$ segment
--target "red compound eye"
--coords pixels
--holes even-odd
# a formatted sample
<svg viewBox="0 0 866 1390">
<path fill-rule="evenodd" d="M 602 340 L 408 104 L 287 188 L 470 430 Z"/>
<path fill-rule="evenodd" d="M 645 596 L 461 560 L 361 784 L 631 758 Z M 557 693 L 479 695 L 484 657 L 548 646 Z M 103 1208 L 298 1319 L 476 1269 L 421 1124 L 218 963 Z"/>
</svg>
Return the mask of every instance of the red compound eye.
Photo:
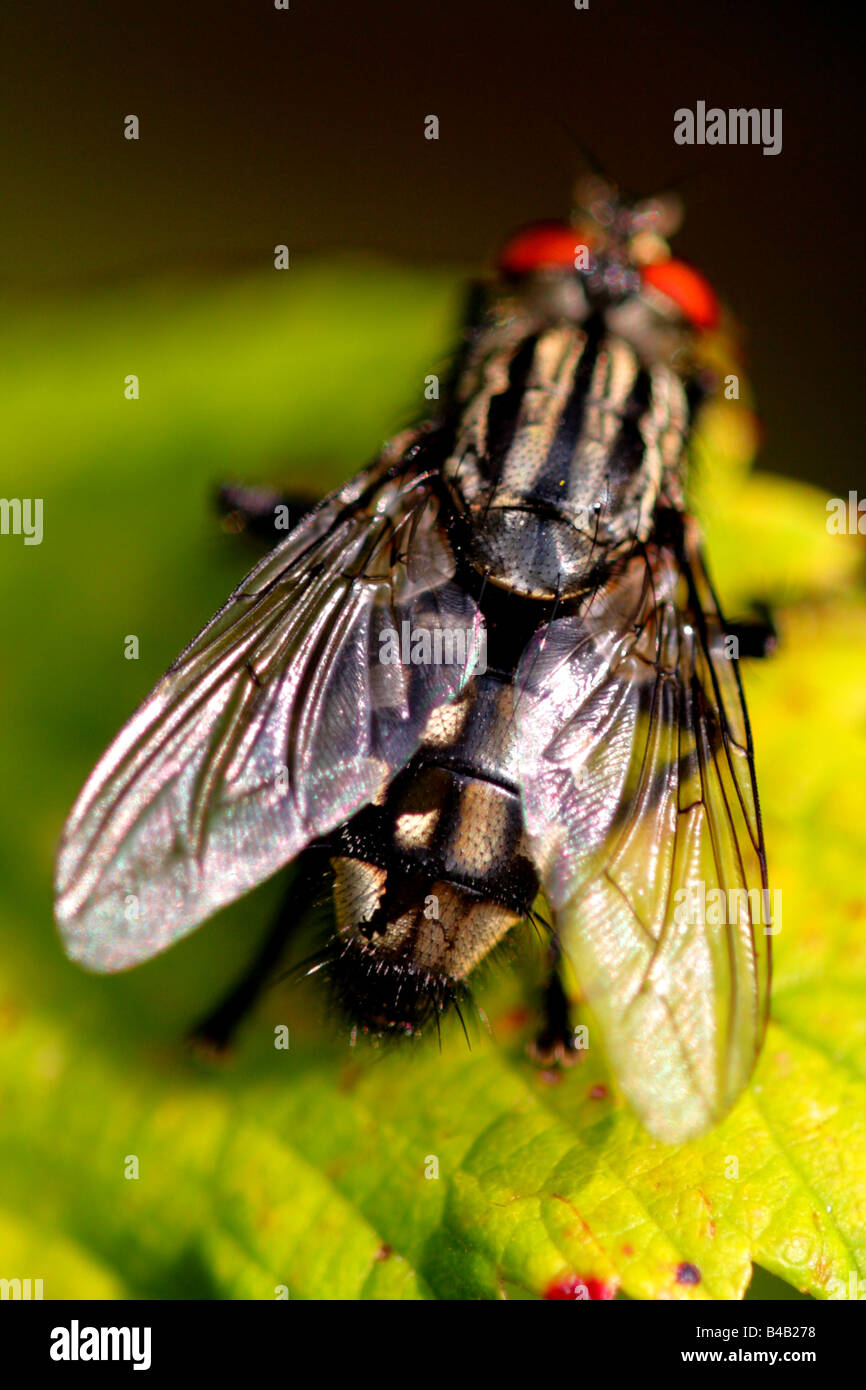
<svg viewBox="0 0 866 1390">
<path fill-rule="evenodd" d="M 697 329 L 711 329 L 717 325 L 719 318 L 719 306 L 715 293 L 705 278 L 695 269 L 683 261 L 674 258 L 644 266 L 641 271 L 643 282 L 663 294 L 675 303 L 688 321 Z"/>
<path fill-rule="evenodd" d="M 582 231 L 569 224 L 557 222 L 539 222 L 531 225 L 517 232 L 507 241 L 498 258 L 499 270 L 505 274 L 520 275 L 546 268 L 560 268 L 575 269 L 576 248 L 587 243 Z"/>
</svg>

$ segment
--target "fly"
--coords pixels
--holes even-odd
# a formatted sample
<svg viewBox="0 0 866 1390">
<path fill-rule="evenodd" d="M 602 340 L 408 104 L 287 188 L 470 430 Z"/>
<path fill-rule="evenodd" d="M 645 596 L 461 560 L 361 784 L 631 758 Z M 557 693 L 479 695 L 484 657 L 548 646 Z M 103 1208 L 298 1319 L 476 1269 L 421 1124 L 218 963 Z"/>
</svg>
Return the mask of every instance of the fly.
<svg viewBox="0 0 866 1390">
<path fill-rule="evenodd" d="M 318 960 L 353 1026 L 373 1034 L 416 1033 L 458 1000 L 469 976 L 543 896 L 553 920 L 555 954 L 569 957 L 622 1090 L 650 1132 L 671 1143 L 699 1134 L 729 1110 L 749 1078 L 765 1032 L 770 942 L 755 905 L 768 886 L 750 731 L 738 672 L 685 499 L 687 453 L 703 389 L 692 349 L 719 316 L 711 286 L 667 247 L 677 219 L 664 199 L 634 204 L 595 179 L 574 221 L 533 225 L 506 242 L 493 281 L 477 293 L 439 415 L 394 438 L 367 469 L 317 506 L 256 567 L 168 671 L 98 764 L 69 816 L 57 859 L 56 913 L 67 954 L 95 972 L 121 971 L 156 954 L 291 861 L 299 861 L 290 906 L 256 962 L 260 978 L 273 966 L 289 921 L 301 916 L 325 863 L 334 896 L 335 930 Z M 541 1046 L 561 1053 L 571 1034 L 555 961 Z M 733 920 L 719 927 L 682 908 L 699 885 L 738 904 Z M 209 1020 L 215 1035 L 229 1030 L 256 990 L 247 980 Z M 233 507 L 260 528 L 273 503 L 267 493 L 236 491 Z"/>
</svg>

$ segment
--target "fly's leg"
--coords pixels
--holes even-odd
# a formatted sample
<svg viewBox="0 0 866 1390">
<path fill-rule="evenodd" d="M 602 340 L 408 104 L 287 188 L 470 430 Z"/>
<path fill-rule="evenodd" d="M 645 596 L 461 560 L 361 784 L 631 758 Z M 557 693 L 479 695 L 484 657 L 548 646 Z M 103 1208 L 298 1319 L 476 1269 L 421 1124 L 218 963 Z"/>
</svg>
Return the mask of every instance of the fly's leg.
<svg viewBox="0 0 866 1390">
<path fill-rule="evenodd" d="M 244 532 L 271 545 L 279 543 L 315 507 L 318 499 L 281 493 L 273 489 L 230 484 L 219 487 L 216 500 L 217 507 L 227 529 L 238 532 Z"/>
<path fill-rule="evenodd" d="M 296 874 L 271 926 L 244 974 L 215 1007 L 190 1030 L 189 1039 L 195 1049 L 208 1053 L 220 1053 L 229 1046 L 238 1027 L 253 1008 L 268 984 L 283 955 L 289 937 L 315 904 L 323 885 L 324 857 L 319 849 L 311 849 L 301 857 Z"/>
<path fill-rule="evenodd" d="M 756 615 L 755 619 L 726 624 L 726 636 L 736 640 L 735 654 L 740 658 L 764 658 L 770 656 L 776 649 L 778 642 L 778 635 L 769 606 L 764 601 L 755 601 L 752 606 Z"/>
<path fill-rule="evenodd" d="M 466 293 L 460 321 L 463 325 L 460 339 L 452 356 L 451 365 L 442 394 L 444 401 L 453 400 L 457 385 L 465 369 L 474 344 L 486 320 L 489 300 L 489 290 L 483 282 L 478 281 L 470 284 Z"/>
<path fill-rule="evenodd" d="M 571 1065 L 579 1060 L 580 1055 L 575 1043 L 574 1030 L 571 1024 L 569 1002 L 560 976 L 561 947 L 554 936 L 550 949 L 549 975 L 542 997 L 542 1015 L 540 1028 L 529 1049 L 531 1058 L 542 1066 Z"/>
</svg>

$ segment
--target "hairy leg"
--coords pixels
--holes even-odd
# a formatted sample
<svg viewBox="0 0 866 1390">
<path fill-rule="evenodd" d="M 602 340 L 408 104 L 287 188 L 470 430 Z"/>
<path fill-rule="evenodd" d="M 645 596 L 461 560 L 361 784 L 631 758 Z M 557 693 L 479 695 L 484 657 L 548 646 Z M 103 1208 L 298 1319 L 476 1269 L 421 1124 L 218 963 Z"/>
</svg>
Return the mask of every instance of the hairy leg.
<svg viewBox="0 0 866 1390">
<path fill-rule="evenodd" d="M 292 932 L 300 924 L 316 901 L 323 887 L 325 868 L 325 857 L 320 849 L 311 849 L 301 856 L 296 873 L 267 933 L 242 977 L 223 997 L 190 1031 L 190 1042 L 205 1051 L 218 1052 L 227 1048 L 243 1019 L 251 1012 L 276 970 Z"/>
<path fill-rule="evenodd" d="M 285 494 L 273 489 L 224 483 L 217 491 L 217 507 L 228 529 L 243 532 L 274 545 L 285 539 L 288 534 L 316 505 L 318 500 L 307 496 Z"/>
<path fill-rule="evenodd" d="M 740 658 L 764 658 L 772 655 L 777 646 L 778 636 L 769 606 L 764 601 L 755 601 L 752 605 L 756 618 L 727 624 L 728 636 L 736 638 L 738 643 L 738 654 Z"/>
<path fill-rule="evenodd" d="M 575 1045 L 574 1030 L 571 1023 L 569 1002 L 562 983 L 560 971 L 561 957 L 561 948 L 555 936 L 551 942 L 548 978 L 542 996 L 540 1028 L 529 1049 L 532 1059 L 545 1067 L 556 1065 L 570 1065 L 579 1060 L 579 1052 Z"/>
</svg>

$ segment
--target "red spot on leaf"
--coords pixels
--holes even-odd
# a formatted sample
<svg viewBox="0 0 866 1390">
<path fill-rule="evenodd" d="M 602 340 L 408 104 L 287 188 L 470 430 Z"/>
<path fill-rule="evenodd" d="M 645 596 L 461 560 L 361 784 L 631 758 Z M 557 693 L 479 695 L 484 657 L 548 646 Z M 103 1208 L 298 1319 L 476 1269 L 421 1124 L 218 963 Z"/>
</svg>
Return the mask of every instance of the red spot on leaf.
<svg viewBox="0 0 866 1390">
<path fill-rule="evenodd" d="M 700 1283 L 701 1277 L 699 1269 L 693 1264 L 687 1262 L 683 1262 L 678 1266 L 676 1277 L 677 1283 L 685 1285 L 696 1285 Z"/>
<path fill-rule="evenodd" d="M 590 1098 L 595 1099 L 606 1099 L 608 1094 L 608 1088 L 601 1083 L 590 1088 L 589 1093 Z"/>
<path fill-rule="evenodd" d="M 523 1029 L 533 1017 L 532 1011 L 522 1007 L 517 1007 L 504 1014 L 496 1023 L 496 1032 L 510 1034 Z"/>
<path fill-rule="evenodd" d="M 613 1301 L 618 1288 L 618 1282 L 613 1280 L 607 1281 L 592 1277 L 585 1278 L 576 1274 L 566 1274 L 551 1283 L 544 1294 L 545 1299 L 551 1301 Z"/>
</svg>

